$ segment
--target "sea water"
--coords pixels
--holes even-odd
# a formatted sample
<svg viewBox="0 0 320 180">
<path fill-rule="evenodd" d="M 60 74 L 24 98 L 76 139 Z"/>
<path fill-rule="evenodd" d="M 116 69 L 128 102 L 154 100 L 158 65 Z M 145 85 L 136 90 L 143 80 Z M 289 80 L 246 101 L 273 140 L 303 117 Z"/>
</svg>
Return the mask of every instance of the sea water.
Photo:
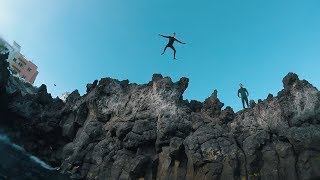
<svg viewBox="0 0 320 180">
<path fill-rule="evenodd" d="M 38 164 L 42 167 L 49 170 L 56 170 L 56 168 L 54 168 L 49 165 L 40 159 L 35 156 L 31 154 L 26 151 L 25 150 L 25 149 L 18 145 L 14 143 L 10 140 L 8 136 L 2 133 L 0 133 L 0 142 L 6 143 L 7 144 L 13 147 L 18 151 L 19 151 L 24 154 L 28 156 L 32 161 Z"/>
</svg>

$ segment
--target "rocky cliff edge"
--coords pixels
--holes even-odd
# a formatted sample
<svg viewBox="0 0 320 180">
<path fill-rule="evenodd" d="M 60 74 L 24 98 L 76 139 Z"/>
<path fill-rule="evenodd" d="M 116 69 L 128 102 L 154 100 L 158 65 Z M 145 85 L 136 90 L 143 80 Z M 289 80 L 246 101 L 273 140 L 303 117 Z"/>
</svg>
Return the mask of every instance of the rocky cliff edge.
<svg viewBox="0 0 320 180">
<path fill-rule="evenodd" d="M 108 78 L 104 78 L 87 85 L 87 93 L 81 97 L 78 91 L 71 92 L 65 103 L 61 99 L 51 97 L 44 84 L 36 89 L 11 80 L 5 62 L 1 61 L 0 76 L 1 120 L 0 125 L 15 142 L 22 145 L 25 149 L 41 158 L 53 166 L 58 166 L 62 172 L 76 179 L 136 179 L 140 178 L 165 180 L 178 179 L 198 180 L 203 179 L 251 179 L 286 179 L 290 180 L 311 179 L 320 179 L 320 94 L 318 90 L 305 80 L 300 80 L 296 74 L 290 72 L 283 80 L 284 89 L 279 92 L 277 96 L 269 95 L 267 99 L 256 103 L 251 101 L 251 108 L 234 113 L 231 107 L 223 109 L 223 104 L 218 98 L 218 92 L 214 91 L 211 96 L 203 102 L 183 100 L 183 93 L 188 85 L 188 78 L 181 78 L 178 82 L 174 82 L 169 78 L 156 73 L 149 83 L 140 85 Z"/>
</svg>

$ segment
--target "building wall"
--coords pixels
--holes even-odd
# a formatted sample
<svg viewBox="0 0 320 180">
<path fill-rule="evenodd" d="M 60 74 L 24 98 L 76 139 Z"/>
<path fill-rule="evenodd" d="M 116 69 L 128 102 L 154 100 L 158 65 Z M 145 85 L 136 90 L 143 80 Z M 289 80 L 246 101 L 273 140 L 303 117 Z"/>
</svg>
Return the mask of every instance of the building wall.
<svg viewBox="0 0 320 180">
<path fill-rule="evenodd" d="M 24 79 L 28 82 L 32 84 L 33 84 L 38 74 L 37 67 L 37 66 L 30 61 L 26 59 L 23 55 L 19 54 L 19 55 L 15 57 L 12 61 L 9 62 L 12 68 L 11 68 L 14 74 L 19 74 L 20 77 Z"/>
<path fill-rule="evenodd" d="M 38 73 L 38 68 L 35 64 L 28 60 L 20 53 L 21 47 L 19 44 L 14 41 L 12 45 L 11 45 L 6 41 L 0 37 L 0 43 L 5 45 L 8 49 L 9 50 L 9 54 L 8 61 L 10 65 L 10 69 L 11 69 L 13 73 L 18 75 L 26 81 L 32 84 L 33 84 L 39 72 Z"/>
</svg>

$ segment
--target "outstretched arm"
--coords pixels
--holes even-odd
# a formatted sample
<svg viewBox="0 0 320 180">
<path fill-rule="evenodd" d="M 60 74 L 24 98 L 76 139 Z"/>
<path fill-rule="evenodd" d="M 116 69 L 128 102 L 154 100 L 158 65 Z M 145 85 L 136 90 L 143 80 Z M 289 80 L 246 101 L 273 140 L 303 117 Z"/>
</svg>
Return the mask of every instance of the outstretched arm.
<svg viewBox="0 0 320 180">
<path fill-rule="evenodd" d="M 182 44 L 187 44 L 183 42 L 182 42 L 177 39 L 175 39 L 176 41 Z"/>
<path fill-rule="evenodd" d="M 161 36 L 165 38 L 169 38 L 169 36 L 167 36 L 159 34 L 159 36 Z"/>
</svg>

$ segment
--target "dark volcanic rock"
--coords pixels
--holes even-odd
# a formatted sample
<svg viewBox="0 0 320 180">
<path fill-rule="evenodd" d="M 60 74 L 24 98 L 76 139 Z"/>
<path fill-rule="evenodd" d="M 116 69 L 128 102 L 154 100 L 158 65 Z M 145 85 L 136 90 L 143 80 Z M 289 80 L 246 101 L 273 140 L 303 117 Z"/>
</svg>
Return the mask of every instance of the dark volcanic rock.
<svg viewBox="0 0 320 180">
<path fill-rule="evenodd" d="M 8 58 L 9 53 L 3 54 L 0 53 L 0 114 L 4 114 L 7 110 L 8 102 L 8 96 L 6 93 L 6 88 L 5 88 L 7 84 L 9 77 L 9 71 L 7 70 L 8 64 L 9 63 L 5 60 Z"/>
<path fill-rule="evenodd" d="M 205 113 L 211 117 L 215 117 L 220 115 L 221 111 L 221 109 L 224 105 L 225 104 L 221 103 L 217 96 L 218 91 L 216 90 L 215 89 L 211 96 L 204 101 L 203 106 L 201 110 L 204 114 Z"/>
<path fill-rule="evenodd" d="M 8 141 L 0 134 L 0 179 L 7 180 L 5 179 L 28 180 L 40 180 L 44 179 L 51 180 L 64 180 L 71 179 L 64 175 L 60 174 L 59 172 L 50 167 L 44 167 L 39 163 L 35 161 L 34 157 L 28 154 L 22 149 L 16 145 L 12 144 Z"/>
<path fill-rule="evenodd" d="M 98 80 L 96 80 L 92 83 L 94 84 L 87 84 L 86 88 L 87 86 L 87 93 L 88 93 L 94 89 L 97 85 L 98 84 Z"/>
<path fill-rule="evenodd" d="M 177 82 L 172 82 L 170 78 L 156 73 L 150 82 L 144 85 L 130 84 L 128 80 L 120 81 L 109 78 L 105 78 L 87 85 L 87 94 L 81 97 L 78 91 L 74 91 L 68 98 L 66 103 L 52 98 L 47 92 L 45 86 L 40 87 L 37 92 L 28 94 L 3 92 L 1 95 L 9 96 L 8 107 L 9 118 L 5 121 L 1 118 L 1 125 L 14 140 L 25 147 L 29 151 L 37 154 L 47 162 L 61 167 L 61 171 L 76 179 L 137 179 L 142 177 L 146 179 L 236 179 L 315 179 L 320 178 L 320 92 L 306 81 L 301 81 L 296 74 L 290 73 L 283 79 L 284 89 L 275 96 L 268 95 L 267 100 L 259 100 L 257 104 L 251 101 L 251 108 L 235 113 L 230 106 L 222 110 L 224 104 L 219 100 L 216 89 L 203 103 L 196 101 L 187 102 L 183 100 L 182 96 L 188 85 L 188 78 L 182 78 Z M 1 69 L 2 75 L 6 70 Z"/>
</svg>

